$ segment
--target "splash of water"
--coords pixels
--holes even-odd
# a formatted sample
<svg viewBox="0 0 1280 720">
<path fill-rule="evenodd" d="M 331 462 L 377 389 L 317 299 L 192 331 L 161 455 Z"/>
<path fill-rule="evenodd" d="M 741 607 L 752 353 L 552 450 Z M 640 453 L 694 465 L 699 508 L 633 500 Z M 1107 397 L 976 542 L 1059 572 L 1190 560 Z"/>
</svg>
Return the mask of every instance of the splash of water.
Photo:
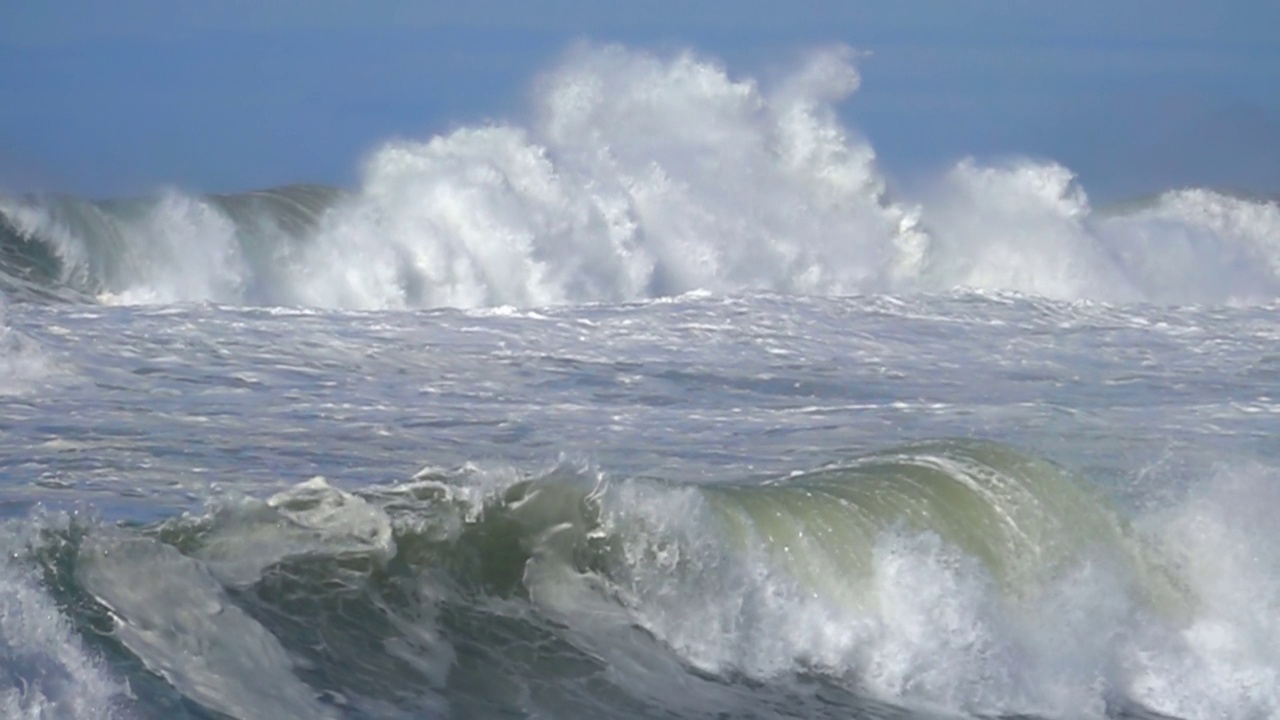
<svg viewBox="0 0 1280 720">
<path fill-rule="evenodd" d="M 171 190 L 147 201 L 98 203 L 68 199 L 0 199 L 7 275 L 50 276 L 112 303 L 189 301 L 358 308 L 517 306 L 641 300 L 699 290 L 720 294 L 760 291 L 825 295 L 946 291 L 965 288 L 1012 291 L 1055 298 L 1170 303 L 1251 303 L 1280 296 L 1280 210 L 1275 203 L 1205 190 L 1172 191 L 1126 212 L 1096 212 L 1070 170 L 1052 162 L 1017 160 L 993 165 L 966 158 L 937 180 L 928 196 L 909 201 L 891 195 L 871 144 L 842 122 L 837 111 L 860 86 L 853 52 L 841 47 L 814 50 L 776 83 L 736 76 L 715 61 L 690 51 L 661 55 L 617 46 L 581 44 L 535 82 L 529 121 L 468 126 L 427 140 L 391 142 L 370 155 L 359 187 L 349 195 L 303 185 L 235 196 L 195 197 Z"/>
</svg>

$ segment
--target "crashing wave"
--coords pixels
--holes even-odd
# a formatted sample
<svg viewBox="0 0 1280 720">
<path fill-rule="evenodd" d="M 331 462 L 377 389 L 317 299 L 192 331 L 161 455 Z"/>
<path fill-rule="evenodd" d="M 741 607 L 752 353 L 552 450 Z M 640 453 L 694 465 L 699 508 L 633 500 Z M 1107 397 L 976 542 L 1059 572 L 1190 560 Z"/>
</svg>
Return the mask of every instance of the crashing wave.
<svg viewBox="0 0 1280 720">
<path fill-rule="evenodd" d="M 1024 160 L 992 165 L 965 159 L 936 182 L 933 193 L 911 202 L 891 196 L 871 145 L 839 120 L 837 106 L 851 97 L 861 81 L 848 48 L 816 50 L 776 83 L 735 76 L 715 61 L 690 52 L 660 55 L 618 47 L 583 44 L 536 82 L 529 122 L 466 127 L 427 140 L 390 142 L 368 158 L 360 185 L 349 193 L 317 186 L 291 186 L 234 195 L 196 196 L 172 189 L 144 199 L 97 202 L 61 196 L 0 197 L 0 290 L 19 299 L 132 303 L 198 301 L 237 304 L 366 308 L 518 306 L 641 300 L 699 290 L 726 295 L 759 291 L 829 295 L 962 290 L 1005 290 L 1059 299 L 1170 303 L 1252 303 L 1280 297 L 1280 204 L 1206 189 L 1171 191 L 1149 201 L 1095 211 L 1069 169 L 1053 163 Z"/>
<path fill-rule="evenodd" d="M 85 701 L 118 703 L 111 677 L 160 678 L 185 701 L 227 716 L 396 717 L 408 713 L 475 715 L 516 712 L 573 717 L 635 716 L 659 712 L 696 717 L 744 711 L 825 717 L 837 708 L 926 717 L 930 708 L 980 715 L 1158 717 L 1143 707 L 1195 718 L 1216 707 L 1277 709 L 1280 697 L 1238 684 L 1270 663 L 1211 641 L 1237 631 L 1273 633 L 1240 613 L 1260 601 L 1235 592 L 1263 581 L 1252 558 L 1224 559 L 1239 532 L 1261 532 L 1266 513 L 1244 511 L 1257 487 L 1205 495 L 1140 533 L 1075 477 L 1045 461 L 987 442 L 947 441 L 891 449 L 783 477 L 705 485 L 609 478 L 567 465 L 533 477 L 471 468 L 425 472 L 410 482 L 348 493 L 315 479 L 266 499 L 223 500 L 204 515 L 181 516 L 150 527 L 109 527 L 65 519 L 32 532 L 11 562 L 33 566 L 67 619 L 53 624 L 54 646 L 0 626 L 18 648 L 53 655 L 100 690 Z M 76 628 L 97 662 L 63 626 Z"/>
</svg>

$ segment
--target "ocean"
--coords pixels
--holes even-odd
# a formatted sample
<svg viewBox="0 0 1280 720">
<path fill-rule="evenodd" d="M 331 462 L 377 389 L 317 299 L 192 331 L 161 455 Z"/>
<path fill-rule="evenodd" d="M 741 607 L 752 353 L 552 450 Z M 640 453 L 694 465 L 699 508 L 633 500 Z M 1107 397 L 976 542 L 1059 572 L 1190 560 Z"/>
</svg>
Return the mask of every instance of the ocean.
<svg viewBox="0 0 1280 720">
<path fill-rule="evenodd" d="M 527 118 L 464 126 L 423 141 L 391 140 L 369 155 L 354 188 L 297 185 L 215 196 L 168 189 L 147 196 L 104 200 L 41 193 L 0 197 L 0 715 L 15 718 L 1043 718 L 1271 718 L 1280 715 L 1280 349 L 1280 201 L 1221 189 L 1184 187 L 1097 207 L 1069 169 L 1048 159 L 964 160 L 908 194 L 894 191 L 869 142 L 835 112 L 860 83 L 850 50 L 824 48 L 775 78 L 740 77 L 705 56 L 582 44 L 536 81 Z"/>
</svg>

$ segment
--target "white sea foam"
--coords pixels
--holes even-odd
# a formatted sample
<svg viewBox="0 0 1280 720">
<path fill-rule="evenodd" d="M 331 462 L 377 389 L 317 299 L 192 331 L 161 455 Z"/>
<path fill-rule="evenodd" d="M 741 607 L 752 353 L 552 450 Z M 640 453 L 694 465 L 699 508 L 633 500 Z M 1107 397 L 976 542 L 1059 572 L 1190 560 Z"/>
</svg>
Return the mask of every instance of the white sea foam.
<svg viewBox="0 0 1280 720">
<path fill-rule="evenodd" d="M 324 212 L 282 196 L 275 205 L 248 203 L 233 213 L 224 202 L 166 191 L 149 204 L 103 207 L 83 202 L 59 213 L 37 204 L 5 200 L 0 209 L 20 233 L 44 238 L 64 264 L 64 276 L 96 278 L 108 302 L 198 301 L 357 308 L 519 306 L 646 299 L 699 290 L 715 293 L 766 291 L 830 295 L 974 288 L 1013 291 L 1056 298 L 1169 303 L 1250 303 L 1280 296 L 1280 206 L 1204 190 L 1170 191 L 1149 207 L 1123 214 L 1097 213 L 1069 170 L 1051 161 L 961 162 L 934 183 L 932 192 L 911 200 L 891 196 L 871 144 L 841 120 L 838 111 L 860 86 L 853 52 L 843 46 L 814 50 L 775 83 L 744 77 L 693 51 L 659 54 L 612 45 L 579 44 L 534 83 L 527 123 L 507 121 L 461 128 L 424 141 L 400 140 L 377 149 L 367 160 L 359 188 Z"/>
<path fill-rule="evenodd" d="M 839 124 L 831 103 L 855 89 L 859 78 L 843 51 L 816 54 L 794 77 L 772 89 L 751 80 L 732 78 L 722 67 L 688 52 L 666 59 L 616 47 L 581 46 L 539 83 L 532 127 L 501 125 L 465 128 L 424 143 L 401 142 L 382 149 L 369 160 L 359 198 L 332 217 L 307 263 L 304 302 L 380 307 L 391 305 L 524 305 L 653 297 L 700 289 L 726 293 L 754 289 L 841 294 L 890 286 L 898 277 L 911 275 L 923 249 L 910 209 L 887 202 L 871 148 Z"/>
<path fill-rule="evenodd" d="M 60 613 L 54 601 L 37 582 L 35 568 L 23 562 L 34 526 L 29 525 L 20 530 L 11 522 L 1 530 L 0 544 L 7 558 L 0 565 L 0 665 L 0 715 L 6 718 L 64 718 L 68 720 L 124 720 L 130 716 L 126 709 L 127 686 L 113 678 L 100 661 L 87 651 L 67 618 Z"/>
<path fill-rule="evenodd" d="M 550 567 L 536 556 L 526 577 L 536 603 L 556 617 L 570 617 L 592 651 L 610 658 L 634 656 L 636 648 L 613 628 L 639 624 L 693 665 L 720 676 L 742 674 L 765 681 L 814 670 L 893 702 L 981 714 L 1027 713 L 1048 717 L 1101 717 L 1127 706 L 1144 707 L 1188 720 L 1224 717 L 1267 718 L 1279 713 L 1280 624 L 1272 617 L 1280 595 L 1280 555 L 1274 552 L 1272 513 L 1278 502 L 1274 473 L 1248 469 L 1222 473 L 1168 510 L 1144 518 L 1162 566 L 1190 598 L 1189 614 L 1152 594 L 1127 560 L 1088 555 L 1019 597 L 1011 596 L 985 564 L 931 533 L 890 528 L 876 540 L 872 572 L 863 580 L 833 559 L 819 570 L 830 575 L 832 587 L 869 581 L 858 602 L 802 580 L 792 566 L 821 560 L 800 557 L 824 551 L 820 536 L 786 548 L 775 547 L 780 537 L 735 538 L 694 488 L 662 488 L 639 483 L 615 483 L 604 490 L 605 529 L 618 538 L 620 553 L 605 580 L 563 568 L 544 578 Z M 626 611 L 622 617 L 603 597 L 615 598 Z"/>
<path fill-rule="evenodd" d="M 1057 164 L 1023 160 L 1000 166 L 983 166 L 971 159 L 960 162 L 944 179 L 942 189 L 928 206 L 926 220 L 937 235 L 926 285 L 939 289 L 957 287 L 1008 290 L 1060 299 L 1091 298 L 1124 301 L 1142 298 L 1089 227 L 1090 207 L 1085 193 L 1069 170 Z"/>
<path fill-rule="evenodd" d="M 964 159 L 937 183 L 936 192 L 914 203 L 891 198 L 871 145 L 841 121 L 836 110 L 860 85 L 852 54 L 846 47 L 814 51 L 790 74 L 773 85 L 734 75 L 713 60 L 688 52 L 664 56 L 614 46 L 579 45 L 535 85 L 532 123 L 467 127 L 425 142 L 396 142 L 377 151 L 366 164 L 364 183 L 354 199 L 327 218 L 311 251 L 296 266 L 291 298 L 305 304 L 355 307 L 531 305 L 652 298 L 696 290 L 727 294 L 755 290 L 818 294 L 948 290 L 962 287 L 1015 291 L 1061 299 L 1170 302 L 1245 302 L 1274 298 L 1280 291 L 1280 212 L 1274 204 L 1234 199 L 1209 191 L 1170 192 L 1152 209 L 1118 217 L 1096 214 L 1070 170 L 1052 162 L 1021 160 L 992 165 Z"/>
<path fill-rule="evenodd" d="M 163 193 L 141 217 L 128 224 L 126 242 L 131 251 L 119 273 L 129 280 L 112 300 L 125 304 L 191 301 L 244 302 L 245 298 L 245 278 L 248 272 L 237 236 L 236 224 L 216 207 L 201 199 L 170 190 Z"/>
<path fill-rule="evenodd" d="M 1133 605 L 1114 575 L 1084 566 L 1023 605 L 1008 599 L 983 564 L 930 533 L 888 531 L 877 541 L 869 586 L 856 594 L 870 602 L 853 603 L 839 593 L 815 590 L 788 570 L 787 564 L 815 561 L 798 555 L 821 551 L 821 542 L 785 548 L 769 547 L 774 540 L 762 535 L 739 549 L 693 489 L 672 492 L 626 484 L 612 488 L 610 499 L 629 509 L 609 520 L 611 529 L 627 528 L 621 561 L 614 568 L 615 591 L 636 623 L 647 629 L 690 663 L 714 674 L 742 674 L 766 681 L 798 672 L 817 671 L 889 701 L 975 713 L 1033 712 L 1051 716 L 1101 716 L 1113 687 L 1109 672 L 1116 628 L 1129 621 Z M 821 570 L 830 574 L 831 586 L 864 582 L 833 559 Z M 563 590 L 557 599 L 581 614 L 591 606 L 579 596 Z"/>
<path fill-rule="evenodd" d="M 1204 189 L 1167 192 L 1147 208 L 1099 222 L 1098 232 L 1144 298 L 1156 302 L 1236 303 L 1242 304 L 1272 300 L 1280 295 L 1280 204 L 1239 198 Z"/>
<path fill-rule="evenodd" d="M 1280 605 L 1280 556 L 1274 512 L 1280 505 L 1280 486 L 1275 469 L 1259 467 L 1223 467 L 1210 481 L 1192 490 L 1187 500 L 1153 519 L 1153 530 L 1199 601 L 1193 619 L 1166 645 L 1134 657 L 1132 664 L 1135 695 L 1154 709 L 1191 720 L 1224 717 L 1259 719 L 1280 716 L 1280 623 L 1274 610 Z"/>
</svg>

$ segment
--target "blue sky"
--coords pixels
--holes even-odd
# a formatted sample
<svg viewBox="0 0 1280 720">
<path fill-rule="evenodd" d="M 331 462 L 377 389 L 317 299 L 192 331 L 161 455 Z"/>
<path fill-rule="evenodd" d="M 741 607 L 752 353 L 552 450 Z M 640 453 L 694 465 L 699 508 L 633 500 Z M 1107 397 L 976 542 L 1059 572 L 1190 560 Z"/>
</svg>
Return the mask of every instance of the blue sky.
<svg viewBox="0 0 1280 720">
<path fill-rule="evenodd" d="M 354 184 L 361 157 L 391 137 L 422 137 L 488 118 L 520 118 L 528 83 L 575 39 L 584 38 L 662 49 L 689 47 L 723 60 L 735 75 L 764 71 L 809 46 L 841 42 L 871 53 L 862 63 L 863 89 L 841 109 L 850 124 L 870 138 L 892 179 L 906 184 L 970 153 L 985 158 L 1019 153 L 1057 159 L 1077 171 L 1094 197 L 1106 200 L 1183 184 L 1214 184 L 1262 192 L 1280 192 L 1280 3 L 1149 0 L 1080 0 L 1074 3 L 959 1 L 793 3 L 715 0 L 623 2 L 476 0 L 463 4 L 340 0 L 51 0 L 0 4 L 0 191 L 55 190 L 102 196 L 134 194 L 168 183 L 193 190 L 230 191 L 297 181 Z"/>
</svg>

